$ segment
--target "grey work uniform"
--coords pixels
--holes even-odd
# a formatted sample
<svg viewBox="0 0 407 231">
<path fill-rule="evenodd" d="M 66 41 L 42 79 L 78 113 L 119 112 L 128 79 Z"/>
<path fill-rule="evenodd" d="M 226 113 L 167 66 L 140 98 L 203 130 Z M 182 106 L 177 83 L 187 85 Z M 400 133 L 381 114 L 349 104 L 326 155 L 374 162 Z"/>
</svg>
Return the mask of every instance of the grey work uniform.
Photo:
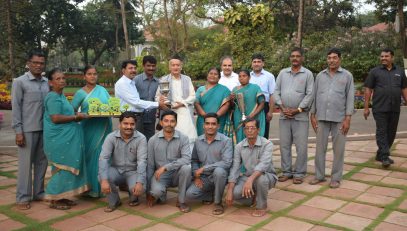
<svg viewBox="0 0 407 231">
<path fill-rule="evenodd" d="M 154 77 L 152 79 L 148 78 L 144 72 L 135 77 L 135 84 L 141 100 L 150 101 L 154 102 L 157 89 L 159 85 L 159 81 L 158 78 Z M 141 115 L 137 117 L 137 131 L 139 131 L 145 135 L 148 141 L 155 133 L 155 129 L 156 115 L 157 109 L 145 109 Z"/>
<path fill-rule="evenodd" d="M 138 198 L 133 195 L 132 191 L 136 184 L 137 183 L 141 183 L 145 190 L 146 180 L 147 144 L 145 136 L 136 130 L 132 137 L 127 142 L 122 138 L 119 129 L 109 134 L 104 141 L 99 159 L 99 180 L 108 180 L 112 192 L 106 195 L 110 206 L 118 206 L 120 199 L 116 185 L 120 185 L 127 183 L 129 190 L 130 201 L 137 201 Z"/>
<path fill-rule="evenodd" d="M 178 199 L 179 203 L 185 203 L 185 194 L 191 180 L 191 152 L 188 137 L 176 130 L 171 140 L 167 141 L 164 136 L 162 129 L 161 131 L 157 133 L 149 140 L 148 145 L 147 172 L 147 191 L 155 198 L 165 201 L 166 199 L 166 191 L 167 187 L 173 187 L 178 186 Z M 164 165 L 166 170 L 160 177 L 158 181 L 154 175 L 155 171 Z"/>
<path fill-rule="evenodd" d="M 233 163 L 228 180 L 229 183 L 232 182 L 236 183 L 233 192 L 233 197 L 235 200 L 239 200 L 244 203 L 251 203 L 252 199 L 242 198 L 242 190 L 244 185 L 247 180 L 256 170 L 263 174 L 253 182 L 253 187 L 256 193 L 256 201 L 257 203 L 256 208 L 261 209 L 265 209 L 267 206 L 267 198 L 268 190 L 272 188 L 275 185 L 277 177 L 272 162 L 272 154 L 273 146 L 272 142 L 263 137 L 258 136 L 256 141 L 253 147 L 250 146 L 246 138 L 235 146 L 235 151 L 233 161 Z"/>
<path fill-rule="evenodd" d="M 12 126 L 16 134 L 24 134 L 25 144 L 23 147 L 18 147 L 18 173 L 16 195 L 16 202 L 21 203 L 28 202 L 32 200 L 41 200 L 44 196 L 44 178 L 48 164 L 43 148 L 43 120 L 44 106 L 43 104 L 45 97 L 49 91 L 48 83 L 46 78 L 42 77 L 38 79 L 33 76 L 31 72 L 27 72 L 23 75 L 13 80 L 12 89 Z M 32 167 L 34 171 L 34 177 L 32 177 Z"/>
<path fill-rule="evenodd" d="M 317 75 L 314 86 L 314 101 L 311 109 L 311 113 L 315 114 L 318 121 L 316 154 L 315 159 L 315 178 L 322 181 L 325 177 L 325 160 L 328 142 L 328 138 L 331 133 L 332 138 L 334 158 L 333 162 L 331 178 L 332 181 L 340 181 L 342 177 L 346 137 L 341 130 L 342 123 L 346 116 L 351 116 L 354 112 L 354 84 L 352 74 L 348 71 L 340 67 L 335 74 L 331 77 L 328 69 L 323 70 Z"/>
<path fill-rule="evenodd" d="M 208 144 L 205 134 L 199 136 L 195 143 L 192 154 L 192 174 L 197 170 L 203 166 L 204 170 L 200 177 L 203 182 L 203 188 L 198 188 L 195 184 L 191 184 L 186 193 L 187 199 L 200 199 L 204 201 L 210 201 L 214 200 L 215 204 L 219 204 L 222 202 L 222 198 L 227 180 L 228 173 L 232 163 L 233 153 L 232 140 L 228 137 L 218 132 L 212 142 Z"/>
<path fill-rule="evenodd" d="M 279 127 L 280 137 L 281 158 L 282 158 L 281 166 L 283 175 L 298 178 L 302 178 L 305 176 L 307 168 L 307 161 L 308 155 L 307 150 L 309 123 L 309 119 L 308 112 L 311 106 L 313 99 L 312 91 L 313 89 L 314 79 L 311 71 L 303 67 L 296 73 L 292 72 L 292 67 L 281 70 L 277 78 L 275 91 L 273 96 L 277 105 L 295 109 L 300 108 L 304 111 L 295 115 L 293 120 L 284 116 L 283 112 L 280 113 Z M 295 144 L 297 153 L 297 157 L 294 170 L 292 164 L 292 144 Z"/>
</svg>

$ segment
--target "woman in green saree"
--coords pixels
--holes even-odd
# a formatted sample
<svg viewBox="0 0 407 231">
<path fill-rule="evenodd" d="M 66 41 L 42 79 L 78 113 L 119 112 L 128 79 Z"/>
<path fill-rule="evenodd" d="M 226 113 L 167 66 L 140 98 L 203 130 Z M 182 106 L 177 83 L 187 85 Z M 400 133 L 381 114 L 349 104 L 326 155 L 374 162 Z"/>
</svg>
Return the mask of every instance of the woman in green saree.
<svg viewBox="0 0 407 231">
<path fill-rule="evenodd" d="M 236 144 L 242 141 L 245 137 L 243 130 L 242 121 L 243 113 L 246 118 L 254 118 L 260 121 L 260 129 L 259 136 L 263 136 L 265 129 L 265 117 L 263 109 L 264 108 L 265 98 L 259 86 L 249 83 L 250 79 L 250 72 L 246 70 L 242 70 L 238 72 L 239 77 L 239 81 L 241 85 L 234 88 L 231 95 L 234 100 L 235 106 L 233 114 L 233 122 L 236 140 Z M 244 110 L 242 113 L 242 109 Z"/>
<path fill-rule="evenodd" d="M 208 70 L 207 76 L 207 82 L 205 86 L 200 86 L 196 92 L 196 97 L 195 106 L 198 116 L 196 124 L 197 128 L 198 137 L 204 133 L 203 127 L 204 121 L 204 116 L 208 113 L 216 113 L 219 117 L 219 122 L 220 126 L 218 131 L 223 133 L 226 122 L 228 118 L 229 99 L 230 92 L 228 88 L 218 83 L 220 78 L 220 73 L 219 69 L 213 67 Z"/>
<path fill-rule="evenodd" d="M 73 108 L 64 95 L 63 90 L 66 84 L 65 77 L 61 70 L 57 69 L 52 69 L 48 75 L 49 83 L 51 90 L 46 97 L 44 103 L 45 108 L 43 120 L 44 126 L 44 150 L 52 169 L 52 176 L 48 182 L 45 192 L 45 199 L 52 201 L 50 207 L 56 209 L 68 209 L 77 203 L 68 199 L 73 196 L 78 195 L 89 190 L 86 174 L 85 165 L 84 146 L 82 129 L 77 122 L 88 117 L 84 114 L 78 113 L 75 115 Z"/>
<path fill-rule="evenodd" d="M 112 123 L 111 118 L 90 118 L 80 122 L 83 130 L 85 145 L 85 157 L 88 180 L 91 188 L 87 195 L 91 197 L 101 197 L 101 190 L 98 178 L 98 161 L 102 146 L 106 136 L 112 131 Z M 102 104 L 108 104 L 110 96 L 105 88 L 97 84 L 97 73 L 95 67 L 91 66 L 86 66 L 84 70 L 84 78 L 86 82 L 85 86 L 77 91 L 74 96 L 72 101 L 72 105 L 75 111 L 79 111 L 87 114 L 89 108 L 88 99 L 93 98 L 98 98 Z"/>
</svg>

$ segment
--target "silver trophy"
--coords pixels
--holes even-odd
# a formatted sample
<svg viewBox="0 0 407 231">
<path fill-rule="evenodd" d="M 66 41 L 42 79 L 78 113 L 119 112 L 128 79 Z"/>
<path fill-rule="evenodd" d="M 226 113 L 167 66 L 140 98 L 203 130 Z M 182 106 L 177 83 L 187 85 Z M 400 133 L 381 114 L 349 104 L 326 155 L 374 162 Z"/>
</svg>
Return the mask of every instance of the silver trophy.
<svg viewBox="0 0 407 231">
<path fill-rule="evenodd" d="M 169 99 L 168 100 L 168 96 L 170 91 L 170 83 L 167 81 L 160 81 L 159 86 L 160 84 L 160 94 L 164 96 L 165 98 L 166 96 L 166 99 L 164 103 L 169 106 L 171 105 L 171 103 Z"/>
<path fill-rule="evenodd" d="M 245 109 L 244 97 L 243 93 L 237 93 L 237 101 L 240 112 L 241 110 L 242 116 L 242 121 L 245 121 L 246 120 Z"/>
</svg>

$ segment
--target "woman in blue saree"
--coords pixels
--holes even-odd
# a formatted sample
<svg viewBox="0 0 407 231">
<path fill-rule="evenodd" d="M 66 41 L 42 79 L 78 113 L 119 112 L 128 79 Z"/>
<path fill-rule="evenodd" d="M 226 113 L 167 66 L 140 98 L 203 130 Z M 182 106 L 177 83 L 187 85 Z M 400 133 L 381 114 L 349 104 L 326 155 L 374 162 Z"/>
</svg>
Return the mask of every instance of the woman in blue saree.
<svg viewBox="0 0 407 231">
<path fill-rule="evenodd" d="M 112 131 L 112 123 L 111 118 L 90 118 L 80 122 L 83 129 L 85 145 L 85 154 L 86 166 L 89 183 L 91 188 L 87 195 L 91 197 L 101 197 L 101 190 L 98 178 L 98 161 L 102 146 L 106 136 Z M 86 66 L 84 70 L 84 78 L 86 82 L 85 86 L 77 91 L 74 96 L 72 101 L 72 105 L 75 111 L 79 111 L 82 113 L 87 113 L 89 108 L 88 99 L 93 98 L 97 98 L 104 104 L 108 104 L 110 96 L 105 88 L 97 84 L 97 73 L 95 67 L 91 66 Z"/>
<path fill-rule="evenodd" d="M 89 190 L 86 173 L 85 166 L 84 146 L 82 129 L 77 122 L 88 117 L 84 114 L 78 113 L 75 115 L 73 108 L 64 95 L 63 90 L 66 84 L 64 74 L 58 69 L 54 69 L 48 75 L 49 83 L 51 90 L 46 97 L 44 103 L 45 108 L 43 120 L 44 126 L 44 150 L 52 169 L 52 176 L 48 182 L 45 192 L 45 199 L 52 201 L 50 207 L 56 209 L 68 209 L 76 203 L 66 198 L 78 195 Z"/>
<path fill-rule="evenodd" d="M 263 110 L 265 102 L 265 98 L 259 86 L 249 83 L 250 79 L 250 72 L 246 70 L 242 70 L 238 72 L 239 77 L 239 81 L 241 85 L 234 88 L 231 94 L 234 101 L 235 106 L 233 114 L 233 123 L 235 132 L 234 136 L 236 139 L 236 144 L 242 141 L 245 137 L 243 130 L 242 121 L 242 113 L 241 109 L 244 109 L 244 115 L 248 118 L 254 118 L 260 121 L 260 129 L 259 136 L 263 136 L 265 129 L 265 115 Z"/>
<path fill-rule="evenodd" d="M 216 113 L 219 117 L 219 122 L 220 126 L 218 130 L 219 132 L 223 133 L 226 122 L 228 118 L 228 110 L 230 105 L 229 98 L 230 92 L 228 88 L 218 83 L 220 78 L 220 73 L 219 69 L 213 67 L 209 69 L 207 76 L 207 82 L 205 86 L 200 86 L 196 92 L 196 97 L 195 106 L 198 116 L 196 124 L 198 137 L 204 133 L 203 127 L 204 121 L 204 116 L 208 113 Z"/>
</svg>

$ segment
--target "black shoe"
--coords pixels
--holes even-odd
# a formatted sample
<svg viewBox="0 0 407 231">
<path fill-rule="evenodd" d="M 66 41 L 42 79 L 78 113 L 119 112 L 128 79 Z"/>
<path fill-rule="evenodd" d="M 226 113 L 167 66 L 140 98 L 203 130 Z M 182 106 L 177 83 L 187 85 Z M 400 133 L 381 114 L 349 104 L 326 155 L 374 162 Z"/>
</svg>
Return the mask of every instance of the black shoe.
<svg viewBox="0 0 407 231">
<path fill-rule="evenodd" d="M 388 159 L 390 162 L 390 164 L 394 164 L 394 160 L 392 160 L 389 156 Z"/>
<path fill-rule="evenodd" d="M 386 168 L 390 167 L 391 163 L 389 159 L 390 158 L 387 158 L 382 161 L 382 165 L 385 169 Z"/>
</svg>

